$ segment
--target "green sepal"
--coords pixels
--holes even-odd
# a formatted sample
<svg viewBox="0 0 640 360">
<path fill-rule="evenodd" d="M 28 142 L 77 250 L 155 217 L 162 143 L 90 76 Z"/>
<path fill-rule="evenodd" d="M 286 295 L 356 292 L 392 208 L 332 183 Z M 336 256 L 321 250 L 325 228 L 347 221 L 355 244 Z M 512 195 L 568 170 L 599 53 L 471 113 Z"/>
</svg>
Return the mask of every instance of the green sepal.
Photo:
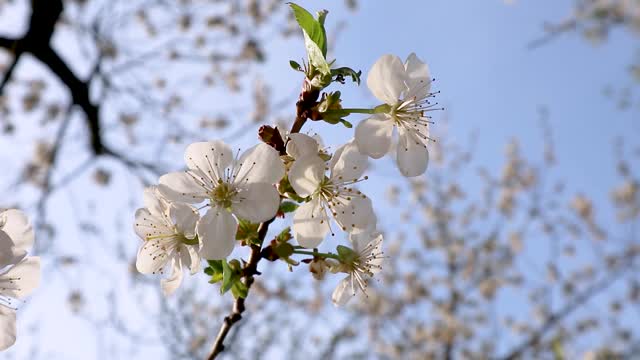
<svg viewBox="0 0 640 360">
<path fill-rule="evenodd" d="M 281 258 L 283 259 L 287 259 L 294 253 L 294 249 L 292 245 L 288 243 L 285 242 L 278 245 L 274 248 L 274 252 Z"/>
<path fill-rule="evenodd" d="M 343 119 L 340 119 L 339 122 L 345 126 L 345 127 L 350 129 L 354 126 L 348 121 Z"/>
<path fill-rule="evenodd" d="M 337 248 L 337 252 L 340 259 L 347 263 L 351 261 L 356 255 L 356 253 L 350 248 L 342 245 L 338 245 Z"/>
<path fill-rule="evenodd" d="M 293 202 L 289 201 L 283 201 L 280 205 L 279 210 L 277 210 L 281 213 L 290 213 L 295 211 L 299 206 L 299 205 Z"/>
</svg>

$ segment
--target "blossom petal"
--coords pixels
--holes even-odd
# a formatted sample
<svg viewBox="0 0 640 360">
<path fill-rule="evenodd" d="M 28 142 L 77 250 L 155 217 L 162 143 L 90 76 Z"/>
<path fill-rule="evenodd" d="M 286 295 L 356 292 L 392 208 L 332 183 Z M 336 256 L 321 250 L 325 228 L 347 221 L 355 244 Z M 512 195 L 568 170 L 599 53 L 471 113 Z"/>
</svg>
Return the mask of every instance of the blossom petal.
<svg viewBox="0 0 640 360">
<path fill-rule="evenodd" d="M 389 152 L 394 125 L 393 120 L 387 116 L 382 114 L 376 114 L 371 117 L 360 122 L 357 126 L 355 132 L 355 141 L 360 151 L 365 154 L 375 159 L 380 158 Z"/>
<path fill-rule="evenodd" d="M 163 242 L 159 240 L 150 240 L 145 242 L 139 250 L 136 261 L 136 267 L 139 272 L 145 274 L 154 274 L 163 273 L 163 269 L 170 259 L 168 252 Z"/>
<path fill-rule="evenodd" d="M 177 228 L 178 232 L 179 232 L 189 239 L 193 239 L 196 234 L 196 225 L 199 218 L 199 214 L 195 208 L 187 204 L 178 202 L 173 202 L 169 208 L 169 212 L 172 222 Z"/>
<path fill-rule="evenodd" d="M 233 250 L 236 243 L 237 221 L 227 210 L 216 207 L 209 209 L 207 213 L 199 220 L 197 227 L 197 232 L 202 244 L 201 255 L 204 259 L 211 260 L 216 260 L 225 259 Z"/>
<path fill-rule="evenodd" d="M 285 171 L 284 165 L 277 150 L 267 144 L 261 143 L 249 149 L 243 154 L 239 160 L 240 166 L 237 173 L 237 177 L 234 180 L 235 183 L 255 183 L 260 182 L 272 184 L 278 183 L 284 175 Z"/>
<path fill-rule="evenodd" d="M 193 170 L 197 170 L 202 174 L 211 179 L 213 183 L 217 183 L 218 180 L 224 177 L 224 171 L 232 162 L 234 155 L 229 145 L 221 141 L 210 141 L 208 142 L 198 142 L 190 144 L 185 150 L 184 159 L 189 169 Z"/>
<path fill-rule="evenodd" d="M 352 290 L 350 284 L 351 286 L 351 276 L 347 276 L 347 277 L 340 281 L 340 283 L 336 287 L 332 294 L 332 302 L 336 307 L 343 306 L 355 295 Z"/>
<path fill-rule="evenodd" d="M 161 219 L 150 213 L 148 209 L 144 208 L 136 210 L 135 216 L 134 229 L 136 233 L 142 240 L 146 240 L 150 237 L 165 234 L 171 234 L 175 231 L 167 226 L 167 220 Z"/>
<path fill-rule="evenodd" d="M 196 250 L 196 246 L 186 246 L 186 247 L 188 254 L 189 262 L 188 262 L 190 270 L 191 275 L 193 275 L 199 272 L 201 267 L 201 259 L 197 249 Z M 184 253 L 183 256 L 185 256 Z M 183 263 L 185 263 L 184 260 Z"/>
<path fill-rule="evenodd" d="M 319 148 L 319 143 L 313 138 L 305 134 L 298 133 L 294 133 L 289 135 L 289 141 L 287 142 L 286 149 L 287 154 L 296 159 L 300 158 L 307 155 L 317 155 Z"/>
<path fill-rule="evenodd" d="M 232 205 L 232 211 L 236 216 L 254 223 L 258 223 L 266 221 L 274 217 L 278 210 L 280 199 L 279 194 L 274 185 L 267 183 L 251 183 L 241 188 L 241 192 L 237 196 L 241 198 Z"/>
<path fill-rule="evenodd" d="M 160 177 L 159 182 L 158 189 L 162 196 L 172 201 L 177 201 L 191 203 L 198 203 L 208 198 L 208 194 L 206 188 L 204 187 L 206 183 L 199 177 L 197 173 L 191 171 L 187 172 L 175 172 L 166 174 Z"/>
<path fill-rule="evenodd" d="M 5 350 L 12 346 L 16 340 L 16 312 L 14 309 L 0 305 L 0 351 Z"/>
<path fill-rule="evenodd" d="M 298 195 L 305 198 L 315 192 L 321 182 L 324 178 L 325 168 L 325 163 L 318 155 L 311 155 L 295 160 L 289 171 L 289 181 L 292 186 Z"/>
<path fill-rule="evenodd" d="M 431 89 L 431 83 L 432 81 L 428 65 L 420 60 L 414 53 L 411 53 L 405 62 L 405 67 L 406 71 L 408 92 L 405 95 L 405 99 L 413 97 L 422 98 L 426 97 Z"/>
<path fill-rule="evenodd" d="M 397 150 L 397 161 L 400 172 L 406 177 L 413 177 L 421 175 L 426 171 L 429 158 L 428 150 L 425 144 L 416 136 L 405 130 L 401 130 Z"/>
<path fill-rule="evenodd" d="M 22 299 L 30 294 L 38 285 L 40 281 L 40 257 L 27 257 L 11 268 L 5 273 L 0 276 L 0 294 L 5 296 Z"/>
<path fill-rule="evenodd" d="M 32 226 L 24 212 L 14 209 L 10 209 L 0 213 L 0 223 L 4 224 L 1 228 L 10 238 L 16 248 L 24 251 L 28 251 L 32 247 L 34 239 L 34 232 Z"/>
<path fill-rule="evenodd" d="M 15 247 L 11 239 L 4 231 L 0 230 L 0 269 L 1 269 L 8 265 L 12 265 L 17 263 L 24 258 L 27 254 L 26 250 L 19 249 Z"/>
<path fill-rule="evenodd" d="M 367 156 L 361 153 L 353 140 L 350 141 L 336 150 L 330 164 L 331 174 L 331 178 L 341 178 L 344 180 L 355 180 L 360 178 L 366 169 L 368 164 L 368 160 Z"/>
<path fill-rule="evenodd" d="M 400 58 L 394 55 L 384 55 L 376 61 L 370 70 L 367 79 L 367 85 L 375 97 L 387 104 L 394 105 L 400 99 L 402 92 L 406 90 L 405 80 L 406 76 L 405 72 L 405 68 Z"/>
<path fill-rule="evenodd" d="M 164 278 L 160 280 L 161 286 L 164 296 L 169 296 L 173 294 L 181 284 L 183 277 L 183 273 L 182 264 L 180 259 L 173 259 L 171 269 L 171 273 L 169 277 L 165 279 Z"/>
<path fill-rule="evenodd" d="M 145 207 L 149 210 L 149 212 L 157 217 L 161 218 L 165 217 L 166 205 L 163 201 L 162 195 L 158 191 L 158 186 L 151 186 L 144 189 L 143 194 L 143 203 Z"/>
<path fill-rule="evenodd" d="M 316 248 L 323 240 L 330 229 L 329 220 L 325 211 L 320 208 L 318 201 L 314 199 L 298 207 L 293 216 L 293 222 L 292 229 L 293 235 L 299 244 L 300 245 L 306 248 Z"/>
<path fill-rule="evenodd" d="M 348 201 L 338 202 L 333 208 L 335 215 L 336 222 L 340 225 L 343 230 L 349 232 L 360 231 L 371 228 L 375 228 L 375 224 L 371 223 L 377 221 L 373 210 L 372 202 L 369 198 L 362 195 L 355 195 Z"/>
</svg>

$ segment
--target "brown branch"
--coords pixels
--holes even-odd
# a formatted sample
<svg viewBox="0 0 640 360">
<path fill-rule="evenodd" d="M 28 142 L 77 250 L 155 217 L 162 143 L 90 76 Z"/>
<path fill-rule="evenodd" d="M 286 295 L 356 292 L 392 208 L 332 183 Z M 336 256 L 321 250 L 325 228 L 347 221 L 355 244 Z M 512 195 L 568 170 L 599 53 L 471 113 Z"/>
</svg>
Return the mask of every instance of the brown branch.
<svg viewBox="0 0 640 360">
<path fill-rule="evenodd" d="M 0 96 L 2 96 L 3 91 L 6 86 L 9 82 L 16 67 L 20 59 L 23 52 L 19 49 L 20 45 L 18 40 L 5 39 L 0 39 L 0 47 L 5 47 L 14 53 L 14 57 L 11 63 L 4 74 L 3 78 L 0 82 Z M 2 40 L 6 40 L 6 44 L 4 41 Z"/>
<path fill-rule="evenodd" d="M 0 47 L 11 49 L 15 56 L 13 63 L 4 77 L 0 93 L 18 62 L 22 53 L 30 53 L 50 69 L 68 89 L 71 94 L 74 104 L 80 107 L 84 113 L 90 134 L 90 142 L 93 153 L 99 156 L 105 152 L 102 140 L 98 106 L 90 102 L 88 82 L 82 80 L 77 77 L 65 62 L 49 44 L 55 30 L 55 26 L 63 11 L 63 0 L 31 0 L 32 9 L 28 31 L 22 38 L 15 40 L 0 38 Z"/>
<path fill-rule="evenodd" d="M 226 316 L 215 340 L 211 351 L 208 357 L 209 360 L 215 359 L 220 354 L 225 350 L 224 341 L 229 332 L 234 324 L 238 322 L 242 319 L 242 314 L 245 310 L 245 298 L 240 297 L 235 300 L 232 312 Z M 251 245 L 251 250 L 249 259 L 243 270 L 244 275 L 242 280 L 249 291 L 254 281 L 254 275 L 258 275 L 257 266 L 261 258 L 261 246 L 266 236 L 269 226 L 275 218 L 260 224 L 258 231 L 259 245 Z"/>
<path fill-rule="evenodd" d="M 298 133 L 302 128 L 306 121 L 310 116 L 312 108 L 317 104 L 317 100 L 319 96 L 319 91 L 311 88 L 309 80 L 305 78 L 296 106 L 296 118 L 289 133 Z M 224 341 L 233 325 L 242 319 L 242 314 L 245 309 L 245 298 L 239 297 L 234 303 L 232 312 L 226 316 L 215 340 L 210 355 L 206 358 L 210 360 L 214 359 L 225 350 Z M 261 258 L 261 249 L 269 227 L 276 217 L 260 224 L 258 230 L 258 244 L 251 245 L 251 250 L 249 259 L 243 269 L 243 276 L 242 280 L 249 291 L 254 281 L 254 275 L 260 274 L 257 270 L 257 266 Z"/>
</svg>

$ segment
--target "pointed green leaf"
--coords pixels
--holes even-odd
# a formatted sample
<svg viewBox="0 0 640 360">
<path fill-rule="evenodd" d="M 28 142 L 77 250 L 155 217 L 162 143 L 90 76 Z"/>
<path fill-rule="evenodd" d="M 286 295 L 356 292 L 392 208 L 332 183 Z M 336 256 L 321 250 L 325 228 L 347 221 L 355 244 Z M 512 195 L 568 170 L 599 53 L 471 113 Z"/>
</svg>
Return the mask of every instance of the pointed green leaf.
<svg viewBox="0 0 640 360">
<path fill-rule="evenodd" d="M 242 298 L 246 298 L 248 293 L 248 289 L 246 285 L 238 279 L 233 285 L 231 288 L 232 295 L 233 295 L 235 299 Z"/>
<path fill-rule="evenodd" d="M 234 281 L 233 271 L 226 261 L 227 260 L 223 260 L 222 263 L 223 273 L 222 282 L 220 290 L 221 294 L 223 294 L 227 292 L 232 286 Z"/>
<path fill-rule="evenodd" d="M 289 63 L 292 69 L 293 69 L 297 71 L 302 71 L 302 68 L 300 64 L 293 60 L 290 60 Z"/>
<path fill-rule="evenodd" d="M 326 33 L 323 25 L 326 15 L 326 11 L 318 13 L 319 20 L 315 19 L 312 14 L 305 9 L 294 3 L 287 3 L 292 9 L 296 20 L 301 28 L 307 35 L 313 43 L 315 43 L 320 51 L 324 60 L 327 52 Z"/>
</svg>

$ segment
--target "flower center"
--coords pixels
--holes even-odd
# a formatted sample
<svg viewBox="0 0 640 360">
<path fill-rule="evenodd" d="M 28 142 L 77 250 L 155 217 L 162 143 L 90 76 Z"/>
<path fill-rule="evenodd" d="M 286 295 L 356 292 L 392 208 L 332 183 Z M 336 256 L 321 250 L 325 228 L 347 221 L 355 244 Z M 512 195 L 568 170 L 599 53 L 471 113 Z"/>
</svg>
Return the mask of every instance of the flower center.
<svg viewBox="0 0 640 360">
<path fill-rule="evenodd" d="M 232 205 L 234 197 L 238 194 L 238 190 L 232 185 L 221 180 L 219 180 L 217 186 L 210 192 L 211 201 L 216 204 L 226 209 L 230 208 Z"/>
</svg>

